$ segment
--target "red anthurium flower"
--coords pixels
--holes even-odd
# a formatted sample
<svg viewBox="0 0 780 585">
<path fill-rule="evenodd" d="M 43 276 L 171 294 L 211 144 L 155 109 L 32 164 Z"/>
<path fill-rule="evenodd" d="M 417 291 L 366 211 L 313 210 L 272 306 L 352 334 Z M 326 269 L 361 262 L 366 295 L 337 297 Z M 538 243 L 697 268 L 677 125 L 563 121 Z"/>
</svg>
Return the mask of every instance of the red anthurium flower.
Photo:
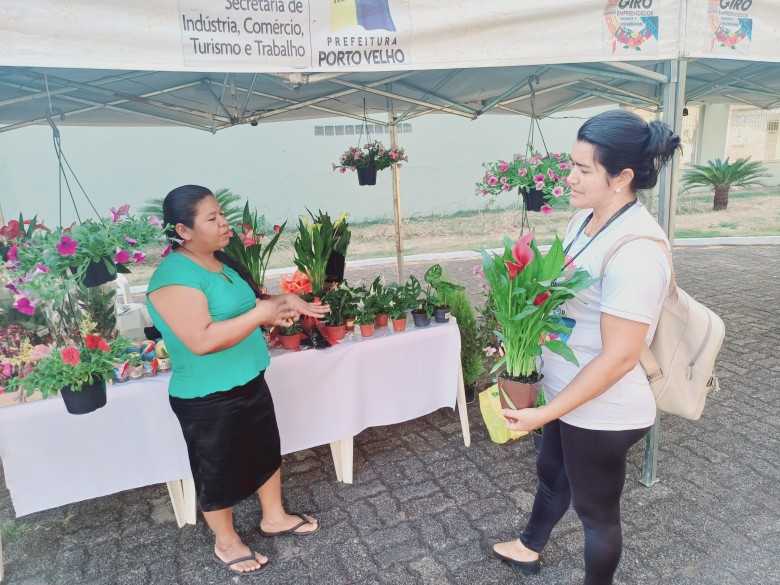
<svg viewBox="0 0 780 585">
<path fill-rule="evenodd" d="M 534 305 L 538 306 L 542 305 L 548 300 L 551 295 L 552 294 L 548 291 L 544 291 L 536 296 L 534 300 Z"/>
<path fill-rule="evenodd" d="M 279 224 L 275 224 L 273 227 L 273 229 L 274 233 L 278 233 L 281 231 L 281 227 Z"/>
<path fill-rule="evenodd" d="M 70 346 L 61 350 L 60 355 L 63 362 L 68 365 L 75 366 L 80 363 L 80 352 L 76 347 Z"/>
<path fill-rule="evenodd" d="M 0 236 L 1 236 L 9 240 L 12 240 L 18 237 L 20 233 L 20 225 L 18 220 L 10 220 L 6 226 L 0 227 Z"/>
<path fill-rule="evenodd" d="M 243 245 L 245 249 L 256 245 L 258 240 L 250 226 L 244 226 L 244 230 L 242 235 L 240 237 Z"/>
<path fill-rule="evenodd" d="M 506 264 L 510 279 L 514 279 L 517 275 L 525 269 L 525 267 L 533 261 L 534 255 L 533 251 L 530 246 L 530 244 L 534 237 L 533 233 L 529 232 L 517 240 L 512 250 L 513 262 L 506 261 Z"/>
</svg>

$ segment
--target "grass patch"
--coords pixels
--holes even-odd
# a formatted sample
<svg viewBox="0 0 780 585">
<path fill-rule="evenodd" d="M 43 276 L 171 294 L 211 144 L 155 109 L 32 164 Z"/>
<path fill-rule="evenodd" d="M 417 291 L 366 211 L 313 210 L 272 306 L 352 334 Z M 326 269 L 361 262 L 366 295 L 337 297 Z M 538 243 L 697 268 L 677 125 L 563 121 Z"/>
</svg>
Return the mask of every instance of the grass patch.
<svg viewBox="0 0 780 585">
<path fill-rule="evenodd" d="M 5 543 L 9 543 L 19 539 L 27 532 L 31 529 L 27 524 L 19 524 L 12 520 L 0 522 L 0 538 Z"/>
</svg>

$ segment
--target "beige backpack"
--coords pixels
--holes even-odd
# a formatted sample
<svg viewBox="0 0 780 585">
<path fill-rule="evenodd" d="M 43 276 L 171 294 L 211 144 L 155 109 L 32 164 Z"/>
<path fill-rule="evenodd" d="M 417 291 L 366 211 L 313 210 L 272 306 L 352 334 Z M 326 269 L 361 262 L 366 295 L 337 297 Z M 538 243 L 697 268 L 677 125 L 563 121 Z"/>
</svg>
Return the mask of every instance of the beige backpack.
<svg viewBox="0 0 780 585">
<path fill-rule="evenodd" d="M 676 285 L 671 255 L 667 242 L 662 239 L 649 236 L 629 235 L 617 241 L 603 259 L 601 274 L 620 247 L 632 241 L 646 239 L 661 243 L 669 261 L 671 272 L 671 278 L 668 295 L 664 300 L 658 325 L 651 346 L 645 346 L 640 357 L 641 364 L 645 371 L 658 407 L 661 411 L 697 421 L 701 416 L 708 393 L 718 390 L 718 381 L 714 373 L 715 362 L 725 335 L 725 326 L 720 317 L 686 293 Z"/>
</svg>

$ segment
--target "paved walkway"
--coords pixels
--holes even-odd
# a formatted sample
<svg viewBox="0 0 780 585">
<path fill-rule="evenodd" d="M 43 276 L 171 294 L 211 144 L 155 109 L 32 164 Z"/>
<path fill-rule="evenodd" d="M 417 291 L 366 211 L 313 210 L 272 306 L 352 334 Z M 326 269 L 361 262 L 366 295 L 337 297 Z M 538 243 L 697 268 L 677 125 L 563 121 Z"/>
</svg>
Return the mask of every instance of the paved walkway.
<svg viewBox="0 0 780 585">
<path fill-rule="evenodd" d="M 623 585 L 780 585 L 780 384 L 780 313 L 777 309 L 780 266 L 777 247 L 682 249 L 677 254 L 680 284 L 723 316 L 729 331 L 719 365 L 721 392 L 711 398 L 702 420 L 696 423 L 664 417 L 661 443 L 660 484 L 649 490 L 637 482 L 643 447 L 632 449 L 623 506 L 626 549 L 616 582 Z M 247 501 L 237 508 L 237 525 L 250 544 L 273 557 L 273 563 L 260 575 L 240 579 L 244 582 L 276 584 L 503 584 L 521 581 L 511 570 L 486 555 L 488 543 L 516 535 L 530 511 L 535 485 L 533 446 L 525 440 L 501 447 L 488 441 L 475 406 L 471 408 L 473 446 L 464 448 L 456 415 L 447 409 L 403 425 L 368 430 L 356 438 L 354 486 L 336 484 L 328 448 L 318 448 L 285 458 L 285 494 L 291 508 L 317 512 L 325 529 L 309 540 L 283 537 L 268 542 L 252 532 L 259 519 L 256 502 Z M 8 585 L 173 585 L 236 583 L 211 561 L 211 540 L 204 523 L 178 530 L 163 486 L 150 487 L 13 520 L 10 498 L 0 475 L 0 521 L 5 531 L 6 577 Z M 521 582 L 531 585 L 581 583 L 583 539 L 578 521 L 571 511 L 558 527 L 544 555 L 545 568 L 541 575 Z M 468 284 L 477 296 L 480 287 L 472 275 L 473 261 L 446 265 L 451 275 Z"/>
</svg>

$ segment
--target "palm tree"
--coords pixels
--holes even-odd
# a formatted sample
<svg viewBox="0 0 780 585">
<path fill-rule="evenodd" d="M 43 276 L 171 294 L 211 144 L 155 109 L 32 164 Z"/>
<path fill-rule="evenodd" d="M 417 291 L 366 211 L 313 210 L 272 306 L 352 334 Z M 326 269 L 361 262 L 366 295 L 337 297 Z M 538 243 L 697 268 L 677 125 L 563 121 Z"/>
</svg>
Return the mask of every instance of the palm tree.
<svg viewBox="0 0 780 585">
<path fill-rule="evenodd" d="M 765 186 L 758 179 L 769 176 L 766 167 L 760 162 L 744 158 L 738 159 L 732 163 L 726 157 L 726 160 L 717 159 L 713 161 L 708 161 L 708 165 L 696 165 L 686 171 L 683 177 L 684 190 L 688 190 L 694 187 L 708 187 L 714 189 L 713 210 L 715 211 L 727 209 L 729 192 L 732 187 L 740 187 L 745 188 L 755 186 Z"/>
<path fill-rule="evenodd" d="M 240 196 L 233 193 L 228 189 L 220 189 L 215 192 L 215 196 L 230 225 L 235 225 L 240 223 L 242 219 L 243 209 L 242 201 Z M 155 198 L 149 200 L 141 209 L 141 213 L 149 215 L 154 215 L 160 218 L 163 217 L 163 198 Z"/>
</svg>

